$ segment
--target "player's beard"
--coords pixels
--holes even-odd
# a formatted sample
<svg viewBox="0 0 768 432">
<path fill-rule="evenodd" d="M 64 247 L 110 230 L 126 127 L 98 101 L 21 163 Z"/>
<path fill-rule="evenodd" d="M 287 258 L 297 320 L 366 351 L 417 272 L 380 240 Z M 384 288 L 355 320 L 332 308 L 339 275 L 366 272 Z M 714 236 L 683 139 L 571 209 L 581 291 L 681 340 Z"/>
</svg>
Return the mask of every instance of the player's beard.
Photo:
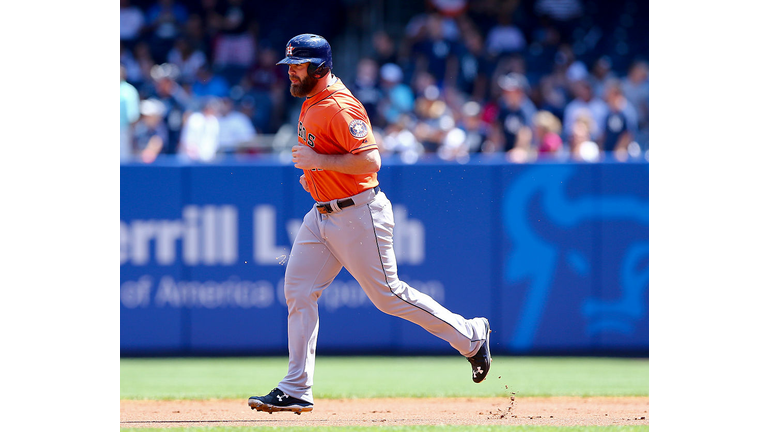
<svg viewBox="0 0 768 432">
<path fill-rule="evenodd" d="M 297 83 L 291 83 L 290 88 L 290 92 L 292 96 L 297 97 L 304 97 L 308 95 L 315 87 L 319 80 L 309 75 L 303 79 L 302 79 Z"/>
</svg>

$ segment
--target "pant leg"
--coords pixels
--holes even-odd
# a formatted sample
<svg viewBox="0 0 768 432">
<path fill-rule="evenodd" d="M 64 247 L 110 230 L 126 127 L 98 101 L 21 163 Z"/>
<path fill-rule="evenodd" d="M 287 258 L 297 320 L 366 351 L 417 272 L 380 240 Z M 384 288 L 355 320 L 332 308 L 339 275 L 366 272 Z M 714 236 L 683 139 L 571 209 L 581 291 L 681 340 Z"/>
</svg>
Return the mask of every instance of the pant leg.
<svg viewBox="0 0 768 432">
<path fill-rule="evenodd" d="M 481 318 L 467 319 L 450 311 L 429 296 L 413 288 L 398 278 L 396 261 L 393 244 L 394 219 L 391 204 L 384 194 L 380 192 L 370 203 L 347 208 L 340 212 L 331 214 L 325 227 L 329 248 L 342 264 L 360 284 L 362 288 L 377 308 L 388 314 L 400 317 L 419 325 L 436 336 L 446 341 L 464 356 L 470 356 L 476 353 L 486 336 L 485 325 Z"/>
<path fill-rule="evenodd" d="M 313 403 L 312 389 L 315 361 L 315 353 L 319 325 L 318 300 L 323 290 L 329 286 L 341 269 L 341 265 L 325 244 L 320 225 L 320 216 L 314 208 L 307 214 L 294 242 L 287 265 L 284 287 L 288 313 L 289 364 L 288 373 L 278 386 L 285 394 Z"/>
</svg>

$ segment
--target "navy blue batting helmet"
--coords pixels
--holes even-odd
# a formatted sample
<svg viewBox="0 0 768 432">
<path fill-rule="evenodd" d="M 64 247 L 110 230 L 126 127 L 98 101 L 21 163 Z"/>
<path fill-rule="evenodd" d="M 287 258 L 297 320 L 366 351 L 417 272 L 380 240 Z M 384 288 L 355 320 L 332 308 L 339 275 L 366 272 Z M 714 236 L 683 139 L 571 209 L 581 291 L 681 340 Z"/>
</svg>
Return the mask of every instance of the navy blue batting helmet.
<svg viewBox="0 0 768 432">
<path fill-rule="evenodd" d="M 293 64 L 310 63 L 308 73 L 316 78 L 320 78 L 326 75 L 332 68 L 332 55 L 330 45 L 326 39 L 321 36 L 313 34 L 302 34 L 292 38 L 286 45 L 285 58 L 276 64 Z"/>
</svg>

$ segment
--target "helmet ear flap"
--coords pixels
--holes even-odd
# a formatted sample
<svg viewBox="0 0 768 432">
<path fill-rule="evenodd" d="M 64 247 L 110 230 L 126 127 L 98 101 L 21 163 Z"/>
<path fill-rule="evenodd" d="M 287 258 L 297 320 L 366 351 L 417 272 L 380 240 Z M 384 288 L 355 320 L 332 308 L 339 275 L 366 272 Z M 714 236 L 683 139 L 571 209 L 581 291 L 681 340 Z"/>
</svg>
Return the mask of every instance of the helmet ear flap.
<svg viewBox="0 0 768 432">
<path fill-rule="evenodd" d="M 317 79 L 324 77 L 330 70 L 326 65 L 326 62 L 323 62 L 318 65 L 311 63 L 310 64 L 308 69 L 308 73 L 312 76 Z"/>
</svg>

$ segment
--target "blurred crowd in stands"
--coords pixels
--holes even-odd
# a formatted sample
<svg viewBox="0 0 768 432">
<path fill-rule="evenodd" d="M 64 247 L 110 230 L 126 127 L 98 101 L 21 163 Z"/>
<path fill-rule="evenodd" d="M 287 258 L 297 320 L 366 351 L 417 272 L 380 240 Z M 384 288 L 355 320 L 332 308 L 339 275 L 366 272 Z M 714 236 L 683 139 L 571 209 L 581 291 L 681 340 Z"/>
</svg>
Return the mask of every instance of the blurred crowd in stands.
<svg viewBox="0 0 768 432">
<path fill-rule="evenodd" d="M 523 163 L 543 159 L 597 161 L 608 155 L 619 161 L 647 158 L 649 121 L 648 34 L 648 4 L 633 1 L 563 0 L 426 0 L 420 13 L 414 14 L 396 31 L 370 29 L 362 46 L 371 48 L 358 58 L 356 69 L 340 77 L 367 109 L 382 155 L 397 154 L 407 163 L 430 157 L 466 162 L 474 153 L 502 154 L 511 162 Z M 226 154 L 253 155 L 283 151 L 295 143 L 297 116 L 301 101 L 290 96 L 286 67 L 274 65 L 283 55 L 285 42 L 295 34 L 308 32 L 298 20 L 277 37 L 263 35 L 268 16 L 257 3 L 246 0 L 159 0 L 144 2 L 120 0 L 121 123 L 121 158 L 151 163 L 161 154 L 208 162 Z M 327 37 L 338 57 L 339 26 L 330 24 Z M 341 9 L 358 1 L 333 3 Z"/>
</svg>

